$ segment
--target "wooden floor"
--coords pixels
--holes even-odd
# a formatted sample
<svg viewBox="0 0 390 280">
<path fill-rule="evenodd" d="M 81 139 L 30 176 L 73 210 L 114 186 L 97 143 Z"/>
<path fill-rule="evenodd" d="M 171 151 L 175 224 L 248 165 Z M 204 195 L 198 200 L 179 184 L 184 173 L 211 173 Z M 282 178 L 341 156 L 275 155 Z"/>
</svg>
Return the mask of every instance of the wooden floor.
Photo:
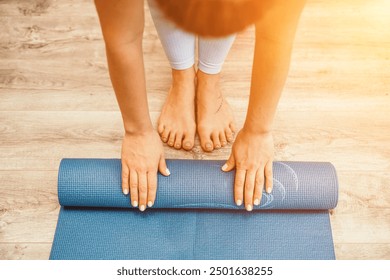
<svg viewBox="0 0 390 280">
<path fill-rule="evenodd" d="M 109 79 L 100 29 L 92 0 L 18 0 L 0 0 L 0 259 L 48 259 L 59 210 L 56 189 L 57 172 L 60 159 L 64 157 L 76 157 L 119 158 L 122 132 L 121 119 Z M 338 170 L 340 186 L 339 204 L 331 216 L 337 259 L 390 259 L 390 7 L 390 0 L 347 0 L 341 1 L 309 0 L 302 17 L 296 40 L 291 69 L 275 121 L 276 160 L 331 161 Z M 247 104 L 253 48 L 253 28 L 239 34 L 223 69 L 223 92 L 234 109 L 238 125 L 242 126 Z M 148 92 L 152 118 L 156 121 L 169 87 L 170 70 L 147 10 L 144 46 Z M 166 147 L 166 157 L 171 158 L 226 159 L 231 147 L 208 154 L 203 153 L 198 142 L 192 152 L 178 151 Z"/>
</svg>

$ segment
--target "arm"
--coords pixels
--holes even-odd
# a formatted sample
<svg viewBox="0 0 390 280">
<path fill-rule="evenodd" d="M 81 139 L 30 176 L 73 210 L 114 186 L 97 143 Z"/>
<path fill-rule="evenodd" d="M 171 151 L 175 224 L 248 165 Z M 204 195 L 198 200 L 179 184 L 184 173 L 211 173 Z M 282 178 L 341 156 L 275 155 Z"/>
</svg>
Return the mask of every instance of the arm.
<svg viewBox="0 0 390 280">
<path fill-rule="evenodd" d="M 234 190 L 235 200 L 238 205 L 244 202 L 247 210 L 252 210 L 253 204 L 259 205 L 261 200 L 263 186 L 265 181 L 266 192 L 270 193 L 272 189 L 272 165 L 274 153 L 273 139 L 271 134 L 274 116 L 287 75 L 289 67 L 292 46 L 299 17 L 305 1 L 301 0 L 288 1 L 277 0 L 273 1 L 264 1 L 264 16 L 256 25 L 256 39 L 249 104 L 245 123 L 242 129 L 238 134 L 232 149 L 231 155 L 223 169 L 228 172 L 236 166 L 236 173 Z"/>
<path fill-rule="evenodd" d="M 142 45 L 142 40 L 144 25 L 144 0 L 120 0 L 116 1 L 94 0 L 99 17 L 105 43 L 110 76 L 123 119 L 125 133 L 122 144 L 122 190 L 124 194 L 130 194 L 133 207 L 139 206 L 141 210 L 153 205 L 155 198 L 157 186 L 157 169 L 164 175 L 169 175 L 165 162 L 162 144 L 158 135 L 153 129 L 149 114 L 146 91 Z"/>
</svg>

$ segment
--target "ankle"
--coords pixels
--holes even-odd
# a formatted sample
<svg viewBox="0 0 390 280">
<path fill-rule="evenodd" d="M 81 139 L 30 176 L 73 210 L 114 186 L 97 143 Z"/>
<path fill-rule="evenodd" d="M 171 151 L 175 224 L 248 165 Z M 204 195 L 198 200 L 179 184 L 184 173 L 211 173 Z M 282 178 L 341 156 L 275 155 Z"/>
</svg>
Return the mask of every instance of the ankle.
<svg viewBox="0 0 390 280">
<path fill-rule="evenodd" d="M 200 70 L 198 70 L 196 74 L 197 80 L 198 85 L 205 86 L 219 87 L 220 83 L 220 73 L 214 74 L 209 74 L 204 72 Z"/>
<path fill-rule="evenodd" d="M 194 83 L 196 75 L 194 67 L 192 65 L 192 67 L 187 69 L 181 70 L 172 69 L 172 84 L 175 85 L 180 85 L 190 83 Z"/>
</svg>

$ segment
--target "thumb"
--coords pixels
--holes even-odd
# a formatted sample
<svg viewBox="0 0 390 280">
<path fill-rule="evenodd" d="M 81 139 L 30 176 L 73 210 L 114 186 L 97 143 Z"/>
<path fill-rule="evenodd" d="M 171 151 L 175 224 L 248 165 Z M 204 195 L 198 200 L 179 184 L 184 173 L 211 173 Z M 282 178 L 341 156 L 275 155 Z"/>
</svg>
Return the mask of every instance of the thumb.
<svg viewBox="0 0 390 280">
<path fill-rule="evenodd" d="M 171 175 L 170 174 L 170 172 L 168 168 L 167 167 L 164 155 L 162 155 L 159 162 L 159 171 L 162 175 L 167 176 Z"/>
<path fill-rule="evenodd" d="M 233 153 L 232 152 L 229 158 L 226 162 L 222 167 L 222 171 L 228 172 L 232 170 L 235 166 L 235 161 Z"/>
</svg>

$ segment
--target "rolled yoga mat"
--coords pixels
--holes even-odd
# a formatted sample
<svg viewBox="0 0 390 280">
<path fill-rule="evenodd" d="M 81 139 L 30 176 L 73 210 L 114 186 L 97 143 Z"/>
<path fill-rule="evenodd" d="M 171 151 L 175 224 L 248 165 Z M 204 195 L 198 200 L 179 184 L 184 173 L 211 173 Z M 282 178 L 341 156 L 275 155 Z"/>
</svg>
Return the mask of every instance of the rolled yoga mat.
<svg viewBox="0 0 390 280">
<path fill-rule="evenodd" d="M 338 185 L 335 169 L 330 163 L 310 162 L 274 162 L 274 186 L 271 194 L 263 193 L 261 204 L 251 212 L 235 205 L 233 194 L 234 171 L 226 173 L 220 170 L 225 161 L 187 160 L 166 160 L 171 173 L 169 177 L 159 176 L 156 202 L 153 207 L 141 212 L 130 205 L 129 197 L 122 194 L 121 187 L 121 162 L 117 159 L 63 159 L 60 165 L 58 179 L 58 194 L 61 207 L 51 252 L 50 259 L 303 259 L 335 259 L 334 248 L 328 210 L 336 207 L 338 195 Z"/>
</svg>

